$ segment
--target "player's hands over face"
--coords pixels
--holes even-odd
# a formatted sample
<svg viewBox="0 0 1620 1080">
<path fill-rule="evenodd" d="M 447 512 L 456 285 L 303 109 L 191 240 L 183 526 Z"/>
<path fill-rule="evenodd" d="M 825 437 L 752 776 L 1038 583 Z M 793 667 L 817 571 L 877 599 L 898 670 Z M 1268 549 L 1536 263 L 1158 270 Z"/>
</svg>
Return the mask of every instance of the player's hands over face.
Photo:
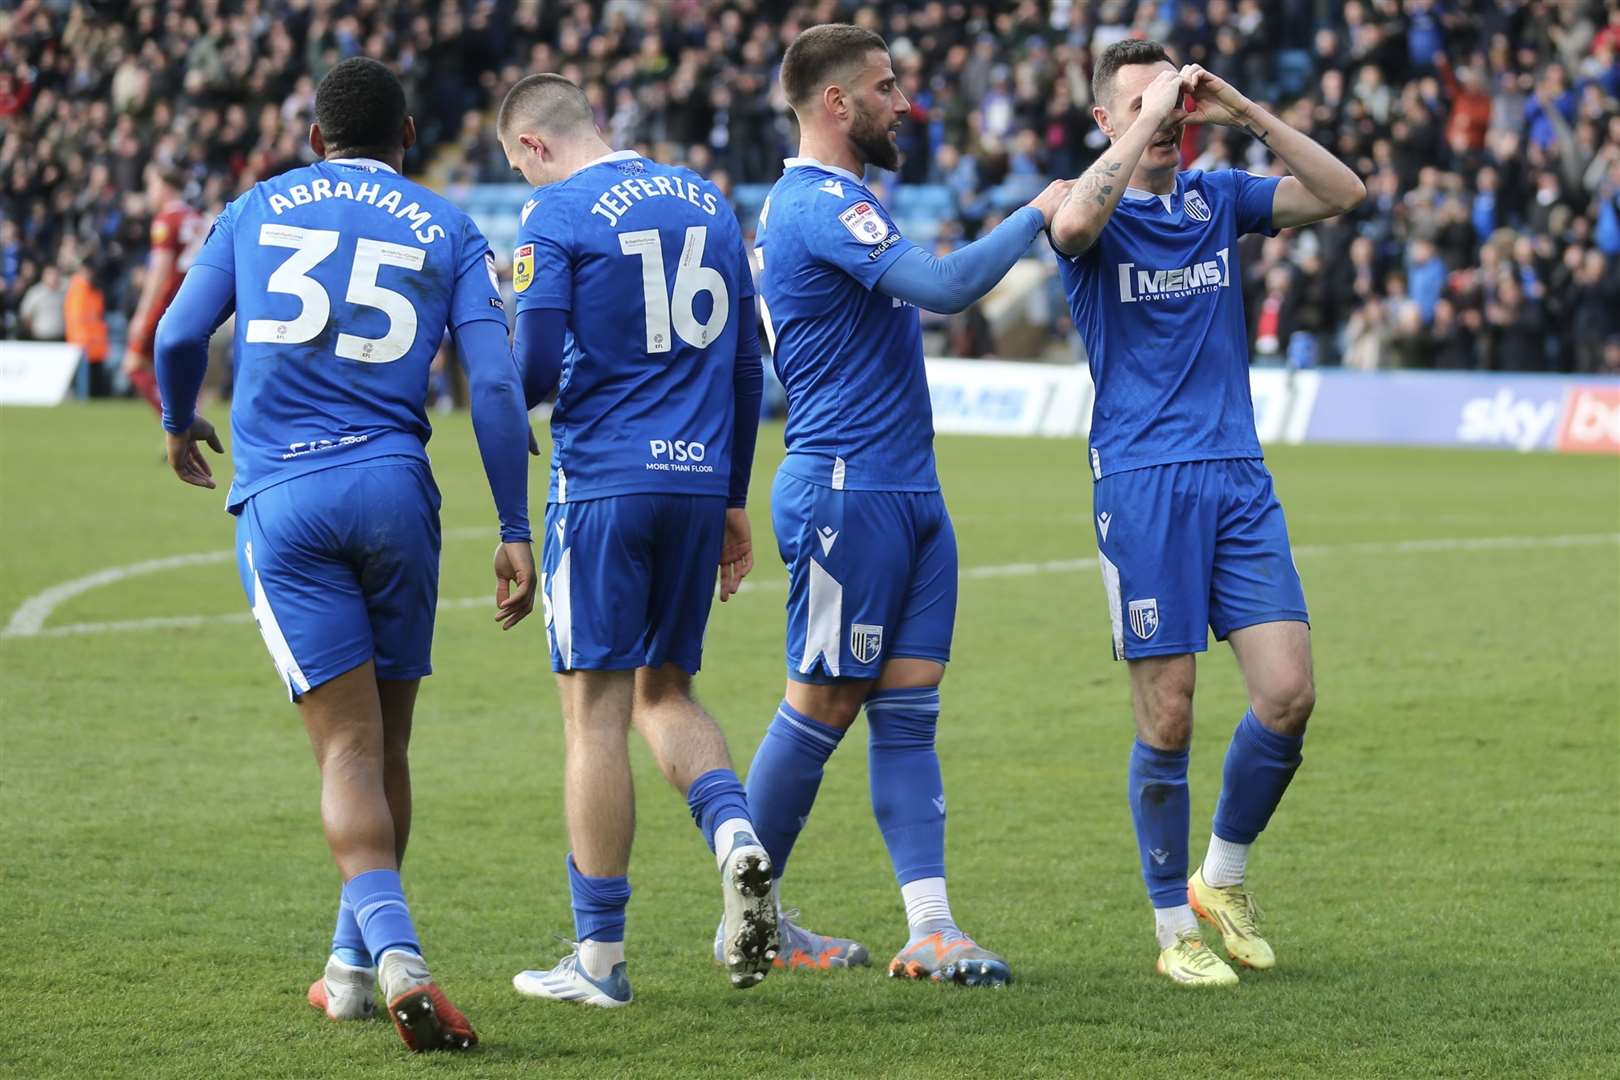
<svg viewBox="0 0 1620 1080">
<path fill-rule="evenodd" d="M 1152 124 L 1155 130 L 1166 130 L 1176 127 L 1187 118 L 1181 106 L 1183 95 L 1191 91 L 1191 86 L 1183 71 L 1165 71 L 1156 76 L 1143 93 L 1139 121 Z"/>
<path fill-rule="evenodd" d="M 1186 124 L 1213 124 L 1227 126 L 1242 126 L 1247 120 L 1251 103 L 1248 98 L 1224 80 L 1196 64 L 1183 66 L 1180 73 L 1192 98 L 1193 108 L 1184 118 Z"/>
<path fill-rule="evenodd" d="M 720 599 L 723 603 L 739 591 L 742 581 L 753 568 L 751 529 L 746 510 L 738 508 L 728 508 L 726 513 L 725 532 L 720 563 Z"/>
<path fill-rule="evenodd" d="M 1041 212 L 1047 225 L 1051 224 L 1055 215 L 1068 196 L 1073 185 L 1074 180 L 1058 180 L 1053 182 L 1038 196 L 1028 204 Z"/>
<path fill-rule="evenodd" d="M 169 464 L 179 478 L 186 483 L 209 489 L 216 488 L 211 469 L 198 444 L 205 443 L 217 453 L 224 453 L 224 447 L 213 425 L 198 415 L 187 431 L 179 434 L 165 432 Z"/>
<path fill-rule="evenodd" d="M 497 612 L 496 621 L 500 623 L 503 630 L 509 630 L 533 611 L 536 583 L 536 573 L 531 544 L 524 542 L 501 542 L 494 555 L 494 570 L 497 582 L 496 592 Z"/>
</svg>

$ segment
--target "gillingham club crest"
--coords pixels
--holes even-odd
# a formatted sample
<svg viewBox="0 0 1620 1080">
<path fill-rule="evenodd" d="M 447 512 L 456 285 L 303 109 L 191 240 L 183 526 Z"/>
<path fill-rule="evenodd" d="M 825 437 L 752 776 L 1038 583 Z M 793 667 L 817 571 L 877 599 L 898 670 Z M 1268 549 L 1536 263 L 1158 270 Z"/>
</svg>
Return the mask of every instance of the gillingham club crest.
<svg viewBox="0 0 1620 1080">
<path fill-rule="evenodd" d="M 882 625 L 852 624 L 850 635 L 850 649 L 852 657 L 860 664 L 870 664 L 878 658 L 882 651 L 883 629 Z"/>
<path fill-rule="evenodd" d="M 1143 640 L 1151 639 L 1159 627 L 1159 616 L 1156 598 L 1131 601 L 1128 606 L 1129 623 L 1136 636 Z"/>
<path fill-rule="evenodd" d="M 1208 222 L 1211 218 L 1211 211 L 1200 192 L 1195 189 L 1189 189 L 1185 192 L 1183 205 L 1186 213 L 1190 218 L 1202 222 Z"/>
</svg>

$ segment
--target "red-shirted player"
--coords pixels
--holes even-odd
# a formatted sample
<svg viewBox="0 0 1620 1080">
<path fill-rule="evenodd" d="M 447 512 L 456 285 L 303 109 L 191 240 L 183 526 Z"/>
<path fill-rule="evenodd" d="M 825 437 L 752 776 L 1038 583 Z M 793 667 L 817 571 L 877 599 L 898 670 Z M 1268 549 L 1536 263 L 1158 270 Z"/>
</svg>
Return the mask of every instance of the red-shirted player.
<svg viewBox="0 0 1620 1080">
<path fill-rule="evenodd" d="M 150 250 L 142 292 L 130 324 L 130 332 L 123 365 L 124 375 L 161 416 L 161 401 L 156 384 L 152 361 L 153 343 L 157 324 L 178 290 L 190 262 L 205 233 L 205 221 L 199 213 L 182 201 L 183 178 L 180 173 L 156 165 L 148 167 L 146 177 L 148 205 L 156 210 L 150 230 Z"/>
</svg>

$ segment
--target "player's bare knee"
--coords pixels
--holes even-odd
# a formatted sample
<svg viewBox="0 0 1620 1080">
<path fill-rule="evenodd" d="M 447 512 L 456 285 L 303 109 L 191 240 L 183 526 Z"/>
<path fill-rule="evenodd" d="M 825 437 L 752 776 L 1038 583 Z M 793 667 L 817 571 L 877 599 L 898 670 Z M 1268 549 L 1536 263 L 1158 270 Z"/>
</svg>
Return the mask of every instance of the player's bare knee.
<svg viewBox="0 0 1620 1080">
<path fill-rule="evenodd" d="M 1183 749 L 1190 745 L 1192 734 L 1192 701 L 1190 693 L 1185 697 L 1166 695 L 1147 703 L 1136 711 L 1138 734 L 1142 741 L 1158 749 L 1176 750 Z"/>
<path fill-rule="evenodd" d="M 843 730 L 850 728 L 858 716 L 872 685 L 871 680 L 846 680 L 832 683 L 820 684 L 789 682 L 784 696 L 789 705 L 799 712 L 825 725 Z"/>
<path fill-rule="evenodd" d="M 1281 734 L 1295 736 L 1302 734 L 1314 710 L 1316 695 L 1314 681 L 1309 673 L 1302 672 L 1271 686 L 1251 704 L 1257 718 L 1264 726 Z"/>
</svg>

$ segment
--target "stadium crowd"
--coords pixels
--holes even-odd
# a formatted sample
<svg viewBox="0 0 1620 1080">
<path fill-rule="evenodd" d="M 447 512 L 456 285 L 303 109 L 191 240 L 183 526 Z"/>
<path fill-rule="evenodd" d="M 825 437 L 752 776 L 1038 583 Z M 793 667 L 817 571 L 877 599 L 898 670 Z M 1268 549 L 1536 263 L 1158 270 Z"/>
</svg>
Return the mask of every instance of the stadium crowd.
<svg viewBox="0 0 1620 1080">
<path fill-rule="evenodd" d="M 1244 286 L 1256 359 L 1354 366 L 1620 372 L 1620 7 L 1593 0 L 1153 0 L 845 3 L 840 0 L 472 0 L 138 0 L 127 4 L 24 1 L 0 15 L 0 317 L 5 336 L 81 340 L 94 358 L 136 302 L 152 207 L 145 193 L 148 165 L 183 174 L 188 202 L 210 214 L 252 182 L 304 161 L 315 82 L 342 57 L 363 53 L 389 62 L 405 81 L 422 140 L 406 166 L 451 185 L 513 178 L 491 130 L 491 109 L 526 72 L 556 70 L 585 85 L 610 142 L 693 167 L 727 185 L 771 181 L 796 139 L 773 72 L 788 41 L 810 23 L 846 19 L 884 33 L 914 110 L 901 136 L 904 163 L 892 183 L 948 187 L 956 218 L 941 225 L 945 243 L 968 238 L 1058 176 L 1078 175 L 1105 145 L 1089 115 L 1091 57 L 1112 41 L 1138 35 L 1164 40 L 1179 61 L 1199 62 L 1339 153 L 1367 181 L 1369 199 L 1350 217 L 1273 238 L 1249 237 Z M 1186 164 L 1274 169 L 1263 147 L 1225 129 L 1188 130 Z M 965 351 L 993 351 L 981 319 L 952 332 Z"/>
</svg>

